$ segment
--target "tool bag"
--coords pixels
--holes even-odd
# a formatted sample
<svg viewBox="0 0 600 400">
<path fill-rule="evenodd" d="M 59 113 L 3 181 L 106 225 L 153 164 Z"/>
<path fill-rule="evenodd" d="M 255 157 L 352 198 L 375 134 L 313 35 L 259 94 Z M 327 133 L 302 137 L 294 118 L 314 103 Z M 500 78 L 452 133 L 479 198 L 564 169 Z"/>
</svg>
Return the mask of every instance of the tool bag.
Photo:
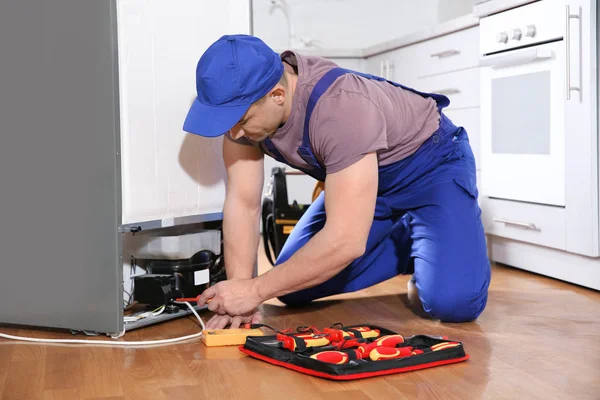
<svg viewBox="0 0 600 400">
<path fill-rule="evenodd" d="M 271 172 L 270 181 L 265 195 L 263 199 L 261 215 L 262 220 L 263 242 L 265 252 L 270 264 L 275 265 L 275 261 L 279 255 L 290 233 L 300 218 L 305 212 L 309 205 L 301 204 L 294 200 L 292 204 L 289 203 L 286 176 L 291 172 L 286 172 L 284 168 L 274 167 Z"/>
<path fill-rule="evenodd" d="M 279 335 L 257 336 L 248 336 L 244 345 L 239 347 L 242 352 L 254 358 L 302 373 L 332 380 L 352 380 L 411 371 L 465 361 L 469 359 L 461 342 L 449 340 L 444 337 L 421 335 L 403 337 L 395 332 L 385 328 L 368 324 L 348 326 L 344 327 L 340 324 L 335 324 L 321 333 L 315 328 L 300 327 L 297 332 L 277 331 Z M 334 341 L 332 331 L 346 332 L 343 340 Z M 259 324 L 251 327 L 266 326 Z"/>
</svg>

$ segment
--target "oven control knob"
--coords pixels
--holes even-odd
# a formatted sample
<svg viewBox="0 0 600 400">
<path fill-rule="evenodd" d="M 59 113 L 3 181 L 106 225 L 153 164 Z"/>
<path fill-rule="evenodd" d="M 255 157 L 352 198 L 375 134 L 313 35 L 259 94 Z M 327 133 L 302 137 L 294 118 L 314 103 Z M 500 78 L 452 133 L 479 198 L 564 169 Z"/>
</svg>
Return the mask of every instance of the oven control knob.
<svg viewBox="0 0 600 400">
<path fill-rule="evenodd" d="M 507 43 L 508 39 L 508 34 L 505 32 L 499 32 L 497 35 L 497 42 L 500 43 Z"/>
<path fill-rule="evenodd" d="M 522 36 L 522 32 L 521 29 L 517 28 L 512 30 L 512 34 L 511 39 L 516 40 L 520 40 Z"/>
<path fill-rule="evenodd" d="M 527 25 L 527 26 L 523 28 L 525 38 L 526 37 L 534 37 L 536 33 L 536 29 L 535 25 Z"/>
</svg>

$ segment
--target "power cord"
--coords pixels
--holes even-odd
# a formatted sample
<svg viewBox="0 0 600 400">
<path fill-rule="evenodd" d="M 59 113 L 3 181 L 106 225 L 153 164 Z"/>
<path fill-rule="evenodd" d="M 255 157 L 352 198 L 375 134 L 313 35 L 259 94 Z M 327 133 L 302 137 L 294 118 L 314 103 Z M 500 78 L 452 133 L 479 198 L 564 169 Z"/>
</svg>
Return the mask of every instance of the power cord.
<svg viewBox="0 0 600 400">
<path fill-rule="evenodd" d="M 0 333 L 0 337 L 8 339 L 22 341 L 38 343 L 52 343 L 75 344 L 100 345 L 113 346 L 129 346 L 144 345 L 165 344 L 178 342 L 194 338 L 200 337 L 206 328 L 204 323 L 196 311 L 188 301 L 182 302 L 175 301 L 174 303 L 187 305 L 197 319 L 202 329 L 200 332 L 194 334 L 176 338 L 147 341 L 111 341 L 89 340 L 65 339 L 48 339 L 24 337 L 11 335 Z M 125 335 L 125 328 L 119 335 L 111 336 L 113 339 L 117 339 Z"/>
<path fill-rule="evenodd" d="M 144 312 L 134 316 L 125 316 L 124 318 L 124 322 L 126 323 L 131 322 L 135 322 L 141 319 L 146 318 L 150 318 L 155 317 L 160 315 L 165 311 L 166 307 L 164 304 L 163 306 L 159 307 L 153 311 Z"/>
</svg>

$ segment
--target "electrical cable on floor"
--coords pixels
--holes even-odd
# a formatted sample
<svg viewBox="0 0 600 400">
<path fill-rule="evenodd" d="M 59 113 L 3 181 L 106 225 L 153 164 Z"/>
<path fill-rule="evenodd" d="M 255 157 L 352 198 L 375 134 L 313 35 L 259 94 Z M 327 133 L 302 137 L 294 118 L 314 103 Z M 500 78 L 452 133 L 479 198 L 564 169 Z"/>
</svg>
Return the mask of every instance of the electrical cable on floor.
<svg viewBox="0 0 600 400">
<path fill-rule="evenodd" d="M 111 346 L 131 346 L 148 345 L 174 343 L 194 338 L 200 337 L 206 328 L 204 323 L 192 305 L 188 302 L 176 302 L 173 303 L 187 305 L 197 319 L 202 329 L 200 332 L 190 335 L 170 339 L 166 339 L 146 341 L 111 341 L 89 340 L 63 339 L 48 339 L 24 337 L 11 335 L 0 333 L 0 337 L 13 340 L 40 343 L 51 343 L 74 344 L 102 345 Z M 121 337 L 125 334 L 125 329 L 117 335 L 111 336 L 113 339 L 117 339 Z"/>
<path fill-rule="evenodd" d="M 164 305 L 152 311 L 146 312 L 133 316 L 125 316 L 124 318 L 124 322 L 135 322 L 141 319 L 146 318 L 151 318 L 157 316 L 161 314 L 165 311 L 166 307 L 165 305 Z"/>
</svg>

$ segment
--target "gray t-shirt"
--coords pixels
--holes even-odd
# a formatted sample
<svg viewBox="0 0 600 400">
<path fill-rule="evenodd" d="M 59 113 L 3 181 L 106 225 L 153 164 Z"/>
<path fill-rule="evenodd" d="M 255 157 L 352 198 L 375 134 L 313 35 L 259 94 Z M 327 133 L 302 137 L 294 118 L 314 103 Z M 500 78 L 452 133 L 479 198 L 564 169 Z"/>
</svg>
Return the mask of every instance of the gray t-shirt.
<svg viewBox="0 0 600 400">
<path fill-rule="evenodd" d="M 337 79 L 323 95 L 317 103 L 310 120 L 309 134 L 313 152 L 328 173 L 335 173 L 353 164 L 370 152 L 377 151 L 379 166 L 387 165 L 403 159 L 415 152 L 421 144 L 437 130 L 439 125 L 439 116 L 435 100 L 427 98 L 387 83 L 368 79 L 352 74 L 345 74 Z M 281 54 L 282 60 L 297 69 L 298 79 L 290 116 L 284 125 L 278 129 L 271 138 L 274 145 L 290 164 L 311 170 L 297 152 L 302 143 L 303 129 L 307 102 L 314 86 L 325 73 L 338 66 L 333 62 L 320 57 L 306 56 L 290 51 Z M 238 143 L 258 145 L 245 138 L 241 138 Z M 260 147 L 266 152 L 264 144 Z M 225 136 L 231 140 L 229 133 Z"/>
</svg>

